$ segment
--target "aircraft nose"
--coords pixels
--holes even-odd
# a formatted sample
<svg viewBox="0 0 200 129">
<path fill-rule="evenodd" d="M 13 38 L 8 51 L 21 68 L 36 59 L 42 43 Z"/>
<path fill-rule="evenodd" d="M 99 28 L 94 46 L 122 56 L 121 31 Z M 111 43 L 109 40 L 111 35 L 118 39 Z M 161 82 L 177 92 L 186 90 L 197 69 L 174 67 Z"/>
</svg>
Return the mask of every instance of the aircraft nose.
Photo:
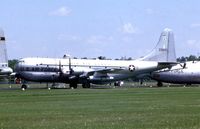
<svg viewBox="0 0 200 129">
<path fill-rule="evenodd" d="M 1 69 L 1 72 L 7 74 L 8 72 L 8 74 L 13 72 L 13 70 L 12 69 L 8 67 L 9 68 L 5 68 Z"/>
<path fill-rule="evenodd" d="M 8 72 L 13 73 L 13 70 L 10 68 L 8 68 Z"/>
</svg>

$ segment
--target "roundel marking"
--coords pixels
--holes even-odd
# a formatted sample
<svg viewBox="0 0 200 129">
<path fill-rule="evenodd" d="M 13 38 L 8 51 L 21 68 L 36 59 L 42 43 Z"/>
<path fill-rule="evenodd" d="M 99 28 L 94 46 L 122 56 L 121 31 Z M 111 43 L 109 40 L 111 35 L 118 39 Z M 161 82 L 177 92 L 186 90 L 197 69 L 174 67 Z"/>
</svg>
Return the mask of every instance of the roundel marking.
<svg viewBox="0 0 200 129">
<path fill-rule="evenodd" d="M 133 65 L 129 65 L 129 71 L 133 72 L 135 70 L 135 66 Z"/>
</svg>

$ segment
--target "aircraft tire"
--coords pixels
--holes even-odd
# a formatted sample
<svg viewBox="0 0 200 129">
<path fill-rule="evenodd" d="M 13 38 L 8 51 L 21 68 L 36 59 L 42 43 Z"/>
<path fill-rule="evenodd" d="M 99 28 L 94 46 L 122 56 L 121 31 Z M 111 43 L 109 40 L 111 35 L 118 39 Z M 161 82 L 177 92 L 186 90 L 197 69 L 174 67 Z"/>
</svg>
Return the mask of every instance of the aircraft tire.
<svg viewBox="0 0 200 129">
<path fill-rule="evenodd" d="M 157 84 L 158 87 L 162 87 L 163 85 L 163 83 L 159 81 Z"/>
<path fill-rule="evenodd" d="M 84 88 L 90 88 L 91 84 L 90 86 L 90 83 L 83 83 L 82 86 Z"/>
<path fill-rule="evenodd" d="M 116 81 L 114 84 L 114 86 L 120 86 L 118 87 L 122 86 L 121 81 Z"/>
<path fill-rule="evenodd" d="M 23 84 L 21 87 L 21 89 L 27 89 L 27 85 Z"/>
<path fill-rule="evenodd" d="M 70 83 L 70 88 L 72 88 L 76 89 L 78 86 L 78 84 L 76 83 Z"/>
</svg>

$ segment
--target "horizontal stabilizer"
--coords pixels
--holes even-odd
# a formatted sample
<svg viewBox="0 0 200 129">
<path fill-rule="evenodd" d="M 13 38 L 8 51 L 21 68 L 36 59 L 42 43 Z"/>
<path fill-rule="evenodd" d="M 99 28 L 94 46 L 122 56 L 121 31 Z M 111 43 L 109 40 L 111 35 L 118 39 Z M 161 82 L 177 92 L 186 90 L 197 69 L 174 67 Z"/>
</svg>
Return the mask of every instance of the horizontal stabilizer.
<svg viewBox="0 0 200 129">
<path fill-rule="evenodd" d="M 174 66 L 178 64 L 177 62 L 158 62 L 158 67 L 161 68 L 169 68 L 170 69 Z"/>
</svg>

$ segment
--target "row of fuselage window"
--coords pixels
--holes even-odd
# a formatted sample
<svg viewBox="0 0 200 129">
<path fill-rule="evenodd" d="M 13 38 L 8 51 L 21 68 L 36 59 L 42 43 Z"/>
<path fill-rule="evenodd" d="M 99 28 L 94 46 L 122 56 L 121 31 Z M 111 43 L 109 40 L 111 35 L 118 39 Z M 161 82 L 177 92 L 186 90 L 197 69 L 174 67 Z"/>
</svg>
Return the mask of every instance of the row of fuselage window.
<svg viewBox="0 0 200 129">
<path fill-rule="evenodd" d="M 59 68 L 57 67 L 19 67 L 19 70 L 22 71 L 28 71 L 43 72 L 60 72 Z M 97 66 L 99 67 L 93 67 L 89 66 L 88 68 L 102 68 L 107 69 L 107 67 L 103 67 Z M 76 67 L 78 66 L 73 66 Z M 62 66 L 61 69 L 63 68 Z"/>
<path fill-rule="evenodd" d="M 59 68 L 53 67 L 20 67 L 19 70 L 22 71 L 29 71 L 42 72 L 59 72 L 60 71 Z"/>
<path fill-rule="evenodd" d="M 8 67 L 8 65 L 6 64 L 4 64 L 0 66 L 4 67 Z"/>
<path fill-rule="evenodd" d="M 60 72 L 59 68 L 57 67 L 19 67 L 18 70 L 23 71 L 27 71 L 40 72 Z M 100 67 L 96 67 L 94 68 L 98 68 Z M 91 68 L 91 66 L 88 67 Z M 60 68 L 63 69 L 63 67 Z M 108 67 L 103 67 L 106 68 Z M 75 65 L 74 67 L 76 67 Z"/>
</svg>

